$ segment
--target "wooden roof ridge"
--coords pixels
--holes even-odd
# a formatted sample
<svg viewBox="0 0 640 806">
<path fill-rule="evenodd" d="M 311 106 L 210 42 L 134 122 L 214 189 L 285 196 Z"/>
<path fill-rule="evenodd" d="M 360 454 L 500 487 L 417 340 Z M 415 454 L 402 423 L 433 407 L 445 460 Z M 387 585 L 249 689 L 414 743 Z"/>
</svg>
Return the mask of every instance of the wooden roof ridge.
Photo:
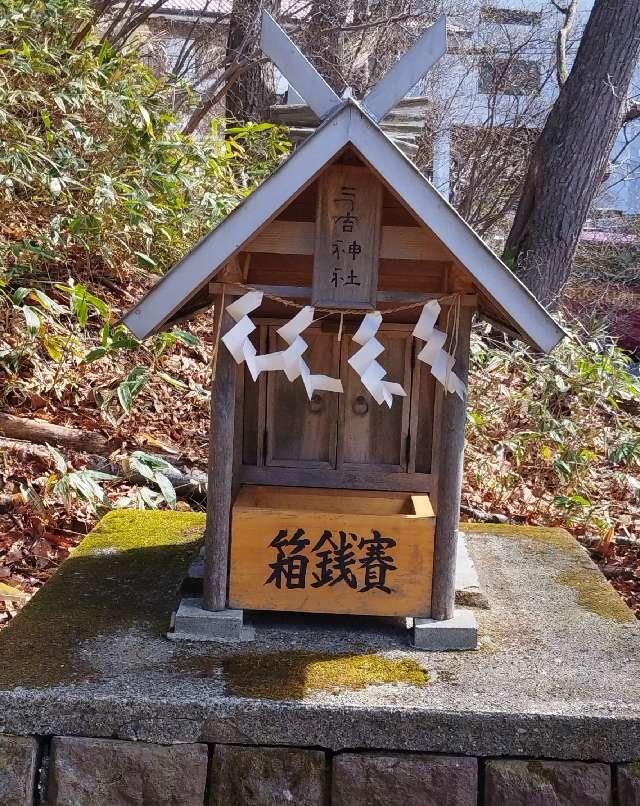
<svg viewBox="0 0 640 806">
<path fill-rule="evenodd" d="M 124 323 L 139 338 L 145 338 L 171 319 L 249 241 L 266 226 L 349 144 L 417 219 L 430 229 L 472 276 L 480 291 L 500 310 L 506 321 L 527 342 L 545 352 L 552 350 L 566 334 L 534 296 L 416 167 L 381 130 L 378 124 L 356 100 L 347 97 L 322 123 L 318 128 L 272 175 L 206 236 L 153 287 L 124 318 Z"/>
<path fill-rule="evenodd" d="M 379 126 L 403 152 L 412 158 L 416 156 L 418 151 L 418 139 L 425 129 L 424 111 L 430 105 L 426 96 L 415 96 L 400 100 L 380 121 Z M 273 104 L 269 110 L 269 119 L 274 123 L 288 127 L 290 140 L 297 145 L 313 134 L 322 121 L 308 104 Z"/>
</svg>

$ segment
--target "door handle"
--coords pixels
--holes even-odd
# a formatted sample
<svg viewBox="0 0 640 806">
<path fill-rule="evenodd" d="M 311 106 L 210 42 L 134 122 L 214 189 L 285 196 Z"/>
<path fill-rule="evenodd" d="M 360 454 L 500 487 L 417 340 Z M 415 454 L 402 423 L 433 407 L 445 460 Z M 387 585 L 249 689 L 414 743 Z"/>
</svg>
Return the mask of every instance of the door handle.
<svg viewBox="0 0 640 806">
<path fill-rule="evenodd" d="M 312 413 L 320 413 L 324 408 L 324 399 L 319 393 L 314 393 L 309 401 L 309 408 Z"/>
<path fill-rule="evenodd" d="M 355 414 L 363 416 L 367 414 L 369 409 L 368 403 L 363 395 L 358 395 L 353 402 L 352 409 Z"/>
</svg>

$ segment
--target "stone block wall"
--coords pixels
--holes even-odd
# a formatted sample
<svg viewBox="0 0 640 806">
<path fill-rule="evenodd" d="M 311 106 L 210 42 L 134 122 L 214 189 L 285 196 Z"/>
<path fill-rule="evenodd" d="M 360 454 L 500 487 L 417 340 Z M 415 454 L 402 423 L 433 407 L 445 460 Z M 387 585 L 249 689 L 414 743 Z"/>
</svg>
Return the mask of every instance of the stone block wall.
<svg viewBox="0 0 640 806">
<path fill-rule="evenodd" d="M 30 806 L 33 800 L 40 760 L 39 753 L 39 744 L 36 739 L 28 737 L 0 736 L 0 803 L 4 806 Z"/>
<path fill-rule="evenodd" d="M 640 763 L 613 765 L 596 762 L 519 759 L 489 759 L 421 753 L 363 752 L 332 753 L 321 749 L 193 744 L 158 745 L 141 742 L 75 737 L 55 737 L 49 739 L 0 735 L 0 806 L 128 806 L 133 803 L 157 806 L 384 806 L 594 806 L 640 806 Z"/>
</svg>

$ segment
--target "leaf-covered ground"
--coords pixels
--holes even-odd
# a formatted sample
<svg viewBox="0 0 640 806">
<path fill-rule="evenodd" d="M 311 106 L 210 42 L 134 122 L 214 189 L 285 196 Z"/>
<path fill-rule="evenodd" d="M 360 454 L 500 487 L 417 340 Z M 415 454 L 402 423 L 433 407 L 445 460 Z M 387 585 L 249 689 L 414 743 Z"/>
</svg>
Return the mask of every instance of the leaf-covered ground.
<svg viewBox="0 0 640 806">
<path fill-rule="evenodd" d="M 205 471 L 208 436 L 208 388 L 210 381 L 210 317 L 204 314 L 190 329 L 200 336 L 199 345 L 173 348 L 156 360 L 155 371 L 134 402 L 136 407 L 127 415 L 116 400 L 105 406 L 104 392 L 117 387 L 140 357 L 120 353 L 89 364 L 77 364 L 71 357 L 61 366 L 36 352 L 34 360 L 23 366 L 23 374 L 11 377 L 12 389 L 5 399 L 4 412 L 102 434 L 114 444 L 114 455 L 104 459 L 124 471 L 118 460 L 138 450 L 152 454 L 158 452 L 186 470 Z M 56 483 L 68 473 L 95 466 L 95 455 L 58 447 L 68 466 L 66 474 L 57 466 L 55 453 L 44 448 L 35 455 L 0 444 L 0 488 L 5 496 L 0 515 L 0 625 L 8 619 L 25 600 L 20 592 L 33 593 L 55 570 L 107 509 L 97 496 L 82 497 L 82 491 L 56 491 Z M 144 506 L 138 493 L 145 485 L 121 479 L 97 481 L 110 506 Z M 88 348 L 100 325 L 89 325 L 80 338 L 86 338 Z M 112 291 L 104 296 L 118 311 L 118 300 Z M 20 337 L 23 325 L 13 318 L 16 340 Z M 178 500 L 175 506 L 179 509 L 199 508 Z M 168 506 L 159 495 L 154 504 L 161 507 Z M 157 493 L 157 485 L 148 484 Z M 9 343 L 14 339 L 4 334 Z"/>
<path fill-rule="evenodd" d="M 569 328 L 572 334 L 550 356 L 536 357 L 523 345 L 511 344 L 509 349 L 476 337 L 472 364 L 463 503 L 475 510 L 493 513 L 519 524 L 562 526 L 575 535 L 589 550 L 615 588 L 640 618 L 640 379 L 629 355 L 618 348 L 601 327 L 589 335 L 581 325 L 574 322 Z"/>
<path fill-rule="evenodd" d="M 227 127 L 215 121 L 209 136 L 184 137 L 171 110 L 174 93 L 187 89 L 172 76 L 155 76 L 143 62 L 134 44 L 118 48 L 102 41 L 90 23 L 95 11 L 86 0 L 0 0 L 0 357 L 0 410 L 104 434 L 113 439 L 118 452 L 108 467 L 96 466 L 95 457 L 52 448 L 20 450 L 0 443 L 0 623 L 5 622 L 18 601 L 44 581 L 108 506 L 158 506 L 174 503 L 164 464 L 148 455 L 161 450 L 187 467 L 201 465 L 206 438 L 208 332 L 203 324 L 201 342 L 187 331 L 173 330 L 140 345 L 118 323 L 118 314 L 270 174 L 290 149 L 286 132 L 266 123 Z M 132 484 L 110 476 L 121 476 L 125 466 L 137 471 L 142 483 Z"/>
</svg>

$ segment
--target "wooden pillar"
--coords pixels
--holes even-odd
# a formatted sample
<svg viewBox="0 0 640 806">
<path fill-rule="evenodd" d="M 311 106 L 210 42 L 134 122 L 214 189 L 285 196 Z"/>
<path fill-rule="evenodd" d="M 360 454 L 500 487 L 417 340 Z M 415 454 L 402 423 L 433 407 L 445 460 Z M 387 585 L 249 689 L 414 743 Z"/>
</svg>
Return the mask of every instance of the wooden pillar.
<svg viewBox="0 0 640 806">
<path fill-rule="evenodd" d="M 219 339 L 213 365 L 213 377 L 211 391 L 211 416 L 208 470 L 207 518 L 203 588 L 203 603 L 206 610 L 218 611 L 226 608 L 233 475 L 236 372 L 236 364 L 232 356 Z M 223 335 L 236 323 L 224 310 L 224 294 L 216 296 L 214 300 L 215 311 L 214 332 Z"/>
<path fill-rule="evenodd" d="M 462 401 L 456 394 L 444 393 L 440 426 L 440 450 L 438 480 L 434 560 L 431 611 L 431 618 L 438 620 L 445 620 L 453 617 L 455 604 L 455 574 L 460 502 L 463 471 L 464 437 L 466 414 L 466 401 Z M 467 384 L 471 325 L 474 311 L 471 307 L 461 306 L 460 313 L 457 348 L 455 354 L 456 361 L 454 369 L 460 379 Z M 444 316 L 446 322 L 446 308 Z"/>
</svg>

